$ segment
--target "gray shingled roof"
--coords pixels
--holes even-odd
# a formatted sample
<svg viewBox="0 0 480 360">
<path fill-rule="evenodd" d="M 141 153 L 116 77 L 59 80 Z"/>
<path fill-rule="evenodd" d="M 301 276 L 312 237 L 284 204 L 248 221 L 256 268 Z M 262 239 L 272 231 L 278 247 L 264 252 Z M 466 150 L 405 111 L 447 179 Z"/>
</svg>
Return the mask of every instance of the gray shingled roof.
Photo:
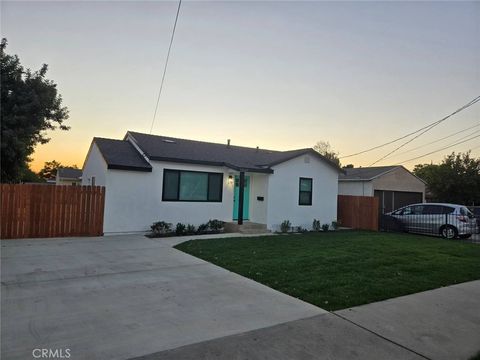
<svg viewBox="0 0 480 360">
<path fill-rule="evenodd" d="M 345 180 L 353 181 L 357 180 L 358 181 L 366 181 L 371 180 L 400 166 L 386 166 L 376 167 L 354 168 L 344 168 L 345 173 L 339 176 L 339 181 Z"/>
<path fill-rule="evenodd" d="M 149 159 L 161 161 L 169 161 L 221 166 L 225 166 L 239 170 L 272 173 L 271 166 L 278 164 L 304 154 L 308 154 L 319 157 L 329 165 L 340 171 L 337 165 L 322 156 L 310 148 L 287 151 L 277 151 L 214 143 L 189 140 L 162 136 L 152 135 L 134 132 L 128 132 L 136 143 Z"/>
<path fill-rule="evenodd" d="M 109 169 L 131 170 L 151 172 L 153 167 L 146 161 L 130 142 L 122 140 L 108 139 L 95 137 L 93 141 L 96 143 L 106 162 Z"/>
<path fill-rule="evenodd" d="M 69 168 L 58 168 L 57 172 L 59 176 L 59 177 L 63 178 L 72 179 L 77 179 L 81 178 L 82 174 L 82 170 L 81 169 Z"/>
</svg>

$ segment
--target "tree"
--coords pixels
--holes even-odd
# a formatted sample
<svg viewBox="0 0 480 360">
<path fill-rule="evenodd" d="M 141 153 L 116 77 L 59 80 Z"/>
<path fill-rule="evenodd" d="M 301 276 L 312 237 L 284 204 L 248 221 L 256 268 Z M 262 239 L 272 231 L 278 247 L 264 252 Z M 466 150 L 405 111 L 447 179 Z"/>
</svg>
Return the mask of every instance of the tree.
<svg viewBox="0 0 480 360">
<path fill-rule="evenodd" d="M 62 167 L 61 163 L 54 160 L 50 161 L 45 162 L 43 167 L 39 172 L 38 174 L 41 178 L 46 179 L 51 179 L 56 177 L 56 175 L 58 168 Z"/>
<path fill-rule="evenodd" d="M 20 179 L 20 182 L 25 183 L 41 183 L 45 182 L 45 179 L 41 178 L 39 175 L 29 168 L 22 172 L 22 175 Z"/>
<path fill-rule="evenodd" d="M 0 78 L 1 82 L 1 182 L 19 182 L 29 169 L 28 164 L 37 144 L 45 144 L 50 140 L 46 135 L 46 131 L 55 129 L 68 130 L 68 126 L 64 125 L 64 121 L 68 119 L 68 111 L 66 107 L 62 107 L 62 99 L 58 92 L 54 82 L 46 78 L 48 66 L 44 64 L 38 71 L 33 72 L 29 69 L 24 69 L 17 55 L 6 54 L 7 39 L 2 39 L 0 52 L 1 64 Z"/>
<path fill-rule="evenodd" d="M 468 205 L 476 205 L 480 204 L 480 158 L 470 157 L 470 151 L 465 153 L 451 154 L 446 156 L 441 164 L 419 164 L 414 167 L 413 173 L 425 181 L 434 201 L 454 203 Z"/>
<path fill-rule="evenodd" d="M 339 153 L 334 151 L 328 141 L 319 141 L 314 145 L 313 149 L 323 156 L 336 164 L 340 167 L 341 165 L 339 158 Z"/>
</svg>

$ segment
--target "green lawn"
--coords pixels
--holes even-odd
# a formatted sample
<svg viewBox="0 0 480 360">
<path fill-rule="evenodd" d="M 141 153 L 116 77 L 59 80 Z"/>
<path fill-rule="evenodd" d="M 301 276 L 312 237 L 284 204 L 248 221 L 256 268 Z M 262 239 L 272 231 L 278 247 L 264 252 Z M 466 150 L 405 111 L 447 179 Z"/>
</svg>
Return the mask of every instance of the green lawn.
<svg viewBox="0 0 480 360">
<path fill-rule="evenodd" d="M 176 245 L 178 249 L 213 263 L 273 288 L 328 310 L 336 310 L 386 299 L 471 280 L 480 279 L 480 245 L 417 235 L 353 231 L 325 232 L 300 235 L 284 235 L 248 238 L 195 240 Z"/>
</svg>

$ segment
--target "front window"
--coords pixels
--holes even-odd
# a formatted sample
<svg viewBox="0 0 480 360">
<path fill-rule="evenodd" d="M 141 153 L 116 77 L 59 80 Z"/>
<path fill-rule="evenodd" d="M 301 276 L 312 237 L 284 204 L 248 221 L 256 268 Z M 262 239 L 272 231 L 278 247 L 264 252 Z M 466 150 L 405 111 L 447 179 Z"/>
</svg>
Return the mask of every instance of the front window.
<svg viewBox="0 0 480 360">
<path fill-rule="evenodd" d="M 222 202 L 223 182 L 223 173 L 212 173 L 191 171 L 171 170 L 164 169 L 162 201 L 187 201 L 210 202 Z"/>
<path fill-rule="evenodd" d="M 312 182 L 313 182 L 312 178 L 300 178 L 299 187 L 299 205 L 312 205 Z"/>
</svg>

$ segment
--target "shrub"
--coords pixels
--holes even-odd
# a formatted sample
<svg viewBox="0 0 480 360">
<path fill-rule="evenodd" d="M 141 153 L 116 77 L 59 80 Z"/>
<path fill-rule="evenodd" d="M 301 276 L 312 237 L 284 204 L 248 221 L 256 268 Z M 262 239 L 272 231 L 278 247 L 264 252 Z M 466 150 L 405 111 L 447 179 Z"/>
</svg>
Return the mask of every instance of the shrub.
<svg viewBox="0 0 480 360">
<path fill-rule="evenodd" d="M 297 228 L 297 232 L 301 233 L 305 233 L 309 231 L 307 229 L 302 227 L 303 226 L 298 226 Z"/>
<path fill-rule="evenodd" d="M 320 220 L 314 219 L 312 225 L 312 229 L 315 231 L 320 231 L 321 229 L 321 225 Z"/>
<path fill-rule="evenodd" d="M 216 219 L 212 220 L 209 220 L 207 224 L 210 229 L 214 231 L 218 231 L 222 230 L 224 226 L 224 222 Z"/>
<path fill-rule="evenodd" d="M 185 234 L 186 226 L 182 223 L 178 223 L 176 224 L 176 228 L 175 232 L 177 236 L 180 236 Z"/>
<path fill-rule="evenodd" d="M 332 221 L 331 226 L 333 230 L 337 230 L 338 228 L 338 222 L 336 221 Z"/>
<path fill-rule="evenodd" d="M 207 224 L 200 224 L 197 229 L 197 234 L 202 234 L 206 232 L 207 232 L 207 231 L 209 227 L 210 226 L 206 223 Z"/>
<path fill-rule="evenodd" d="M 322 230 L 326 232 L 327 231 L 329 230 L 329 224 L 323 224 L 322 226 Z"/>
<path fill-rule="evenodd" d="M 172 229 L 172 224 L 164 221 L 160 221 L 152 224 L 151 227 L 152 233 L 155 235 L 160 235 L 170 233 Z"/>
<path fill-rule="evenodd" d="M 186 233 L 190 235 L 193 234 L 195 234 L 196 230 L 196 227 L 194 225 L 190 224 L 188 224 L 186 228 Z"/>
<path fill-rule="evenodd" d="M 282 233 L 285 233 L 289 231 L 291 227 L 291 224 L 289 220 L 285 220 L 281 223 L 280 228 Z"/>
</svg>

